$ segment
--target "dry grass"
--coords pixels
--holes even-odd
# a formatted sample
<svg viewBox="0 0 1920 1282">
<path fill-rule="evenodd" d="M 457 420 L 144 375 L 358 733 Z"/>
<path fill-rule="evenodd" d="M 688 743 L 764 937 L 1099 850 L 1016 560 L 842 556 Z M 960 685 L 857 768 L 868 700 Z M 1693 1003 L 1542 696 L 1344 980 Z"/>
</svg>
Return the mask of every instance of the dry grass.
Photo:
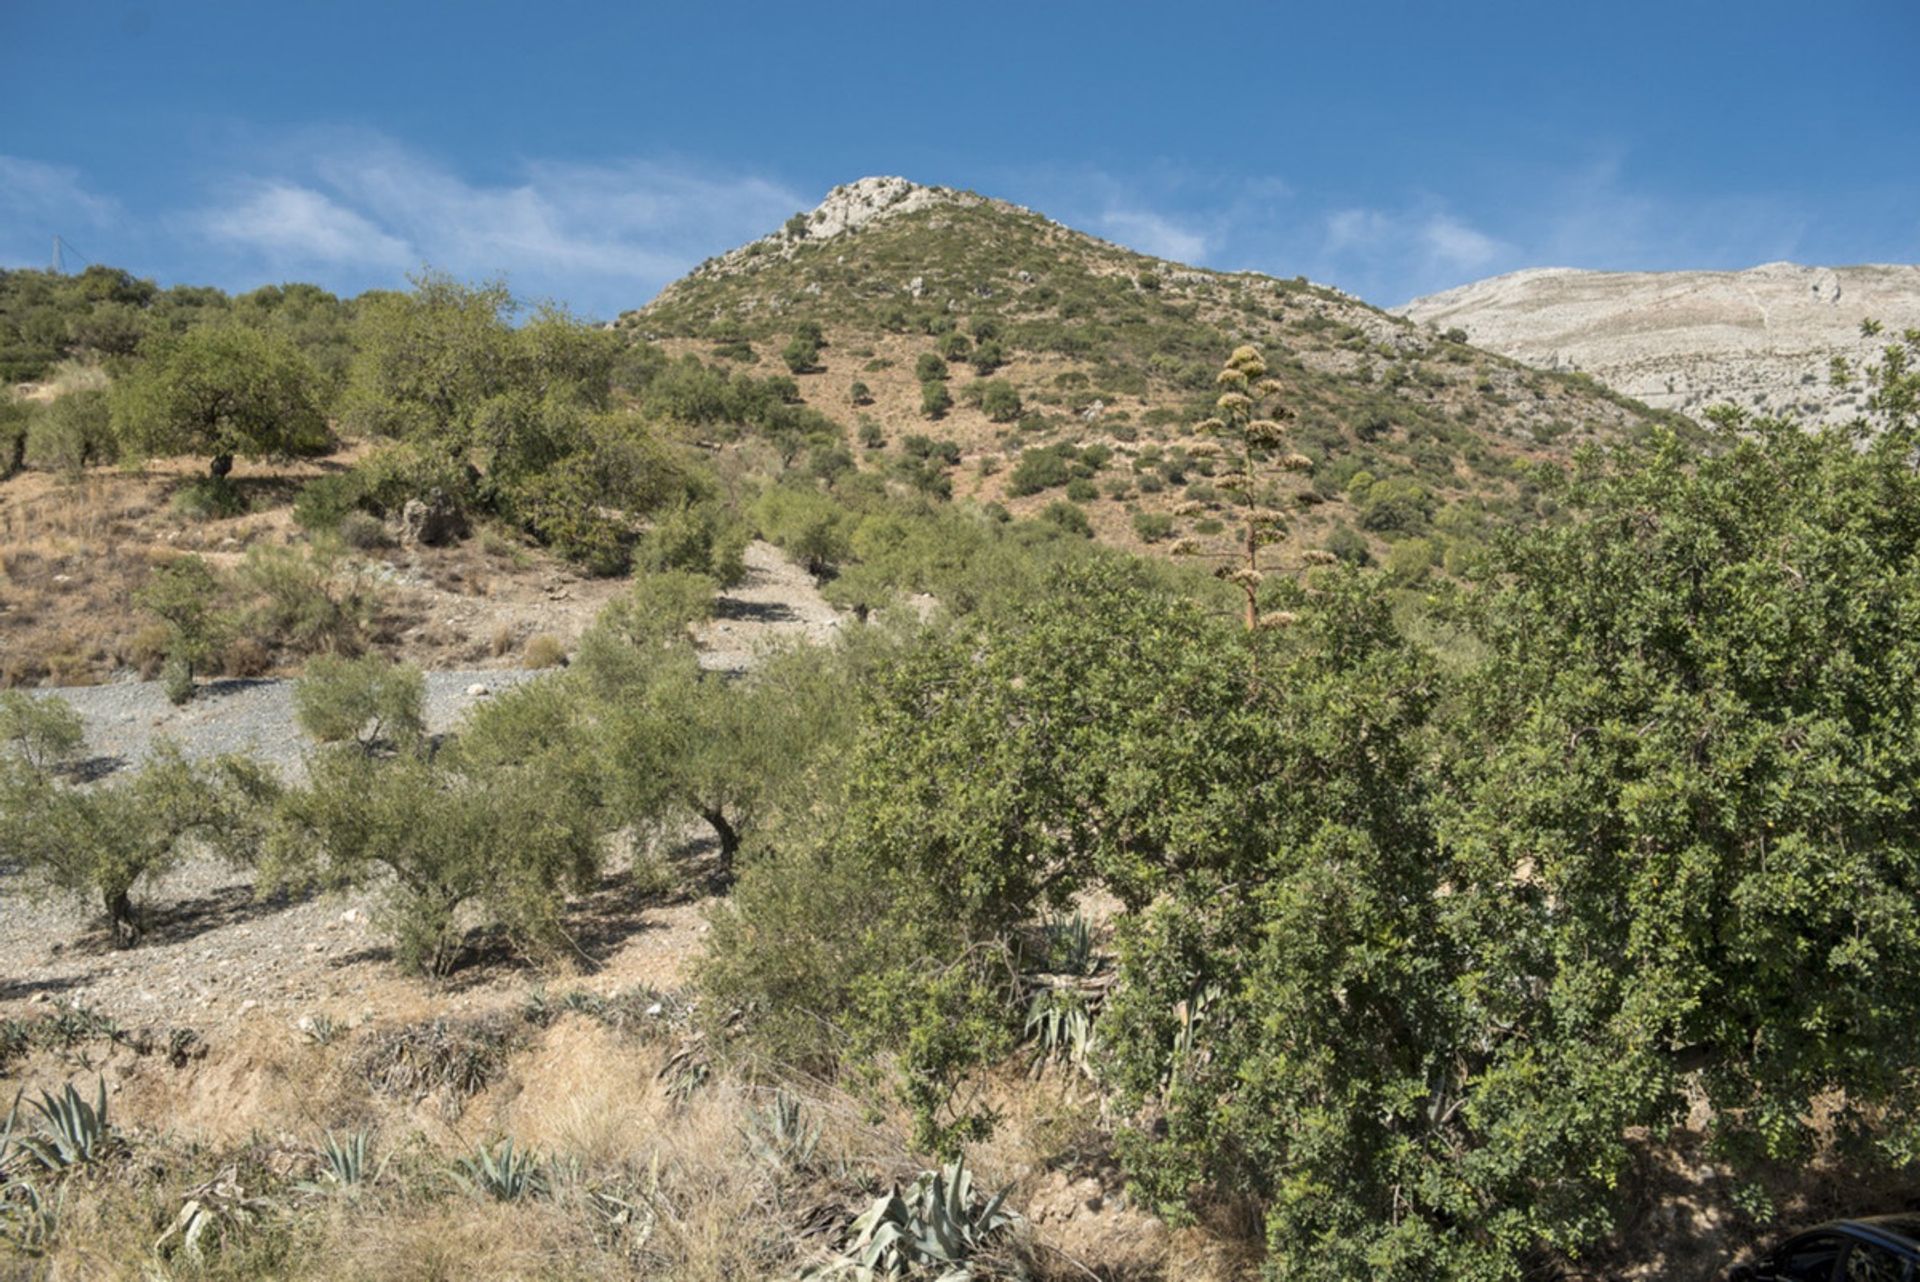
<svg viewBox="0 0 1920 1282">
<path fill-rule="evenodd" d="M 560 1011 L 543 1026 L 498 1003 L 453 1022 L 500 1032 L 510 1044 L 457 1118 L 442 1111 L 433 1081 L 393 1093 L 368 1092 L 364 1070 L 399 1041 L 418 1041 L 419 1024 L 375 1025 L 320 1046 L 279 1025 L 256 1021 L 181 1069 L 124 1051 L 87 1057 L 108 1077 L 116 1122 L 133 1140 L 129 1154 L 98 1174 L 69 1181 L 58 1230 L 40 1267 L 47 1278 L 673 1278 L 698 1282 L 788 1276 L 825 1258 L 849 1218 L 889 1184 L 906 1180 L 932 1159 L 907 1152 L 903 1117 L 825 1083 L 787 1083 L 821 1136 L 809 1161 L 781 1158 L 756 1139 L 755 1120 L 774 1096 L 774 1086 L 722 1070 L 685 1097 L 660 1078 L 673 1041 L 586 1014 Z M 1060 1190 L 1074 1179 L 1070 1137 L 1088 1121 L 1078 1102 L 1060 1103 L 1058 1083 L 1001 1082 L 1009 1132 L 978 1160 L 983 1176 L 1015 1182 L 1015 1203 L 1050 1198 L 1053 1209 L 1036 1230 L 1040 1278 L 1160 1276 L 1164 1233 L 1142 1246 L 1142 1213 L 1094 1212 L 1078 1207 L 1062 1215 Z M 230 1166 L 248 1196 L 266 1198 L 273 1211 L 236 1230 L 200 1269 L 174 1253 L 155 1256 L 154 1243 L 193 1189 Z M 484 1198 L 452 1177 L 455 1160 L 505 1135 L 541 1156 L 550 1193 L 509 1205 Z M 366 1128 L 382 1177 L 350 1194 L 328 1190 L 318 1144 L 324 1132 Z M 40 1057 L 18 1066 L 16 1083 L 53 1084 L 74 1072 L 77 1061 Z M 1023 1166 L 1038 1160 L 1060 1164 L 1067 1176 Z M 1228 1275 L 1194 1270 L 1179 1275 L 1204 1279 Z"/>
</svg>

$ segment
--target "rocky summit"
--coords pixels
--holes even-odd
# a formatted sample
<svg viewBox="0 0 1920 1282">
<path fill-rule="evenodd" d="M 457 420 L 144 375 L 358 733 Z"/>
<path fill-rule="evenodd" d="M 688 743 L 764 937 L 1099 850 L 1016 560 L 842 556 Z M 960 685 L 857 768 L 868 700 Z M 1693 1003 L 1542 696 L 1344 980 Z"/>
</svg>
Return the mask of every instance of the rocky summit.
<svg viewBox="0 0 1920 1282">
<path fill-rule="evenodd" d="M 1415 300 L 1397 311 L 1442 330 L 1459 328 L 1473 344 L 1545 369 L 1586 372 L 1617 391 L 1659 408 L 1694 414 L 1727 401 L 1755 413 L 1796 416 L 1810 423 L 1853 419 L 1864 407 L 1864 392 L 1856 386 L 1833 386 L 1829 376 L 1833 357 L 1842 356 L 1855 366 L 1876 360 L 1887 338 L 1862 334 L 1862 321 L 1880 321 L 1885 335 L 1920 325 L 1920 265 L 1812 267 L 1780 262 L 1741 271 L 1604 272 L 1553 268 L 1514 272 Z"/>
</svg>

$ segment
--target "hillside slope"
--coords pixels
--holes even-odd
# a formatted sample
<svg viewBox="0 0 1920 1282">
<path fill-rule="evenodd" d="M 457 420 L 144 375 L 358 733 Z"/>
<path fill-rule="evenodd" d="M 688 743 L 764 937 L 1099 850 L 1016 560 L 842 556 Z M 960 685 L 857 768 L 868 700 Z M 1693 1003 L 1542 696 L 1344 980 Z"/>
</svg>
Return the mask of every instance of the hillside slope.
<svg viewBox="0 0 1920 1282">
<path fill-rule="evenodd" d="M 1862 337 L 1861 321 L 1878 319 L 1890 333 L 1920 325 L 1920 265 L 1809 267 L 1782 262 L 1736 272 L 1603 272 L 1542 268 L 1496 277 L 1413 301 L 1399 311 L 1439 330 L 1463 328 L 1471 342 L 1544 369 L 1586 371 L 1610 387 L 1658 407 L 1692 414 L 1723 401 L 1762 413 L 1792 413 L 1817 422 L 1849 421 L 1863 405 L 1859 392 L 1830 387 L 1828 373 L 1834 355 L 1858 363 L 1876 358 L 1884 340 Z"/>
<path fill-rule="evenodd" d="M 1295 447 L 1315 461 L 1311 483 L 1284 497 L 1300 511 L 1289 540 L 1300 548 L 1336 540 L 1352 556 L 1363 539 L 1378 554 L 1388 543 L 1423 537 L 1434 562 L 1459 538 L 1534 510 L 1528 462 L 1562 456 L 1576 443 L 1642 430 L 1661 416 L 1579 377 L 1557 376 L 1456 342 L 1306 280 L 1206 271 L 1134 253 L 1005 202 L 894 178 L 869 178 L 834 190 L 820 207 L 761 239 L 711 260 L 617 323 L 679 354 L 729 361 L 744 374 L 787 375 L 781 352 L 797 329 L 818 324 L 826 340 L 812 366 L 794 374 L 800 397 L 853 429 L 867 464 L 924 480 L 929 439 L 956 461 L 948 479 L 954 497 L 1002 503 L 1019 516 L 1071 497 L 1101 537 L 1131 546 L 1183 537 L 1222 547 L 1231 516 L 1190 428 L 1210 411 L 1215 370 L 1237 343 L 1259 344 L 1287 387 Z M 955 407 L 935 419 L 922 411 L 922 360 L 942 354 Z M 1060 453 L 1066 468 L 1019 467 L 1023 450 Z M 1018 393 L 1017 411 L 1004 392 L 982 405 L 996 382 Z"/>
</svg>

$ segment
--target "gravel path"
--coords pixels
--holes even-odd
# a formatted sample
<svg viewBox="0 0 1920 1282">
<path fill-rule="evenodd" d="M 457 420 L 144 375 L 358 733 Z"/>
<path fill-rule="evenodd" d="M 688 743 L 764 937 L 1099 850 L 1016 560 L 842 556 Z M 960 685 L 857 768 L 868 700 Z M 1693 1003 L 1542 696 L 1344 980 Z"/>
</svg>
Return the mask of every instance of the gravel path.
<svg viewBox="0 0 1920 1282">
<path fill-rule="evenodd" d="M 231 753 L 248 753 L 295 777 L 311 744 L 294 721 L 291 680 L 216 680 L 205 685 L 191 702 L 179 708 L 169 704 L 158 681 L 134 681 L 29 692 L 64 699 L 83 719 L 92 774 L 103 774 L 140 762 L 161 739 L 172 739 L 192 758 Z M 540 670 L 493 669 L 426 672 L 425 714 L 429 733 L 450 731 L 467 711 L 497 691 L 544 675 Z M 488 694 L 468 693 L 477 686 Z"/>
</svg>

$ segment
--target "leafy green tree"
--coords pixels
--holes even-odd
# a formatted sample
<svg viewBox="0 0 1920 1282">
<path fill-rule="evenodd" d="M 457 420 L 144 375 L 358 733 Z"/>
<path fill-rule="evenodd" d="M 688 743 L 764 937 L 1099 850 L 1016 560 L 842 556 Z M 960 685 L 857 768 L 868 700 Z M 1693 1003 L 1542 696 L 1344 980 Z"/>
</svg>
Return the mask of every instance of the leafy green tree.
<svg viewBox="0 0 1920 1282">
<path fill-rule="evenodd" d="M 467 440 L 470 421 L 481 404 L 508 387 L 513 351 L 511 320 L 516 304 L 503 282 L 466 286 L 444 275 L 429 274 L 413 279 L 413 291 L 367 294 L 358 301 L 354 332 L 356 352 L 340 407 L 342 421 L 351 429 L 369 435 L 428 442 L 458 449 Z"/>
<path fill-rule="evenodd" d="M 292 689 L 295 717 L 302 729 L 322 744 L 354 740 L 369 754 L 384 743 L 406 750 L 416 745 L 424 734 L 424 676 L 416 666 L 394 664 L 375 656 L 350 659 L 322 654 L 311 661 Z"/>
<path fill-rule="evenodd" d="M 194 671 L 212 659 L 226 628 L 219 606 L 223 585 L 209 564 L 197 555 L 186 555 L 168 562 L 155 570 L 148 583 L 134 593 L 135 603 L 168 627 L 167 658 L 184 671 L 184 695 L 177 703 L 191 697 Z"/>
<path fill-rule="evenodd" d="M 35 889 L 71 893 L 96 900 L 105 911 L 116 947 L 137 944 L 142 930 L 133 897 L 140 888 L 175 867 L 190 851 L 206 851 L 235 864 L 248 862 L 261 843 L 280 787 L 269 770 L 248 758 L 226 757 L 207 763 L 190 763 L 172 744 L 163 742 L 129 780 L 88 789 L 63 782 L 49 765 L 36 762 L 17 738 L 0 750 L 0 857 L 25 870 Z"/>
<path fill-rule="evenodd" d="M 84 746 L 84 722 L 69 703 L 57 696 L 37 697 L 18 690 L 0 691 L 0 750 L 36 772 L 51 772 L 69 762 Z"/>
<path fill-rule="evenodd" d="M 123 447 L 140 456 L 199 453 L 211 456 L 210 475 L 218 481 L 229 473 L 236 455 L 267 459 L 317 449 L 325 440 L 326 426 L 317 404 L 315 371 L 295 347 L 279 336 L 233 324 L 203 326 L 150 344 L 147 356 L 113 387 L 112 422 Z"/>
<path fill-rule="evenodd" d="M 410 971 L 444 976 L 460 961 L 463 936 L 461 909 L 473 905 L 525 951 L 549 954 L 563 945 L 559 918 L 566 894 L 592 888 L 604 854 L 599 810 L 579 771 L 557 768 L 550 756 L 530 754 L 525 762 L 469 761 L 457 749 L 434 757 L 407 751 L 388 758 L 371 757 L 354 746 L 334 745 L 308 759 L 309 785 L 289 794 L 281 806 L 279 848 L 271 872 L 274 880 L 339 888 L 377 886 L 384 897 L 379 919 L 395 939 L 398 962 Z"/>
</svg>

